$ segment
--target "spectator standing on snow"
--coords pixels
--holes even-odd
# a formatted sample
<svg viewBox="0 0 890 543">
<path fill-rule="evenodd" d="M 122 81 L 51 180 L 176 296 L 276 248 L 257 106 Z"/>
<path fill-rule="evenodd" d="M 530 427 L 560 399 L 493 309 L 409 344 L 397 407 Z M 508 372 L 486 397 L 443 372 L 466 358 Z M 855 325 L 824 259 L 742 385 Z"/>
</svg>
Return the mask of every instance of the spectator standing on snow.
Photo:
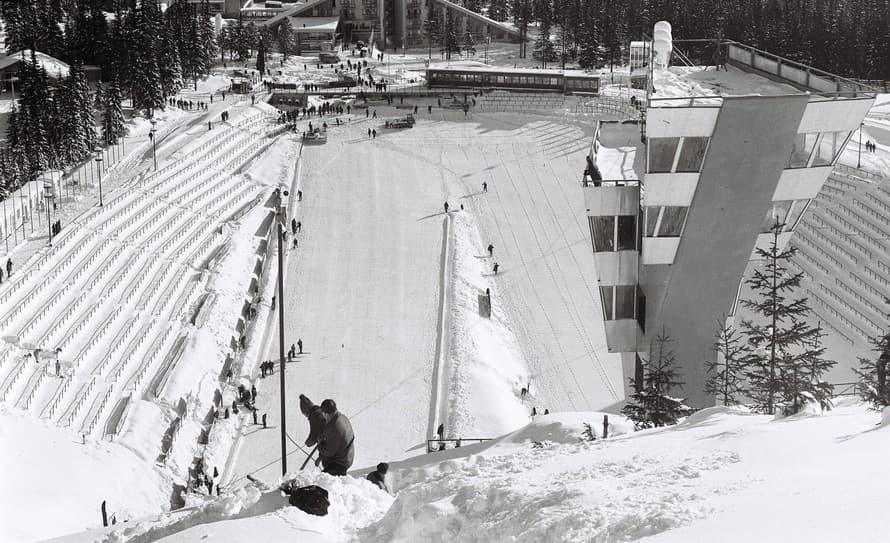
<svg viewBox="0 0 890 543">
<path fill-rule="evenodd" d="M 368 137 L 371 138 L 371 128 L 369 128 L 368 131 Z"/>
<path fill-rule="evenodd" d="M 251 385 L 251 389 L 250 391 L 251 397 L 251 401 L 254 402 L 256 398 L 257 392 L 255 385 Z"/>
<path fill-rule="evenodd" d="M 369 473 L 366 479 L 384 491 L 389 492 L 385 482 L 385 477 L 388 471 L 388 463 L 382 462 L 377 465 L 376 470 Z"/>
<path fill-rule="evenodd" d="M 6 265 L 7 276 L 10 277 L 12 272 L 13 266 L 11 259 L 8 259 Z"/>
<path fill-rule="evenodd" d="M 482 185 L 482 192 L 487 194 L 488 190 L 487 182 L 483 182 Z"/>
<path fill-rule="evenodd" d="M 445 201 L 444 204 L 444 211 L 447 215 L 449 209 L 449 205 L 447 201 Z"/>
<path fill-rule="evenodd" d="M 322 403 L 321 408 L 327 421 L 324 427 L 318 449 L 319 453 L 319 460 L 323 466 L 323 472 L 333 475 L 345 476 L 354 459 L 354 433 L 349 419 L 343 414 L 339 412 L 334 401 L 326 398 Z"/>
<path fill-rule="evenodd" d="M 267 428 L 267 415 L 268 414 L 264 413 L 261 419 L 264 430 L 265 429 Z"/>
<path fill-rule="evenodd" d="M 375 120 L 377 117 L 377 115 L 376 108 L 373 112 L 372 118 L 373 117 Z"/>
<path fill-rule="evenodd" d="M 297 223 L 295 218 L 293 218 L 291 222 L 292 230 L 293 234 L 296 234 L 297 232 Z"/>
<path fill-rule="evenodd" d="M 493 248 L 494 250 L 493 244 L 489 244 L 487 248 L 487 250 L 489 254 L 489 256 L 493 256 Z"/>
<path fill-rule="evenodd" d="M 376 139 L 376 129 L 373 129 L 372 132 L 372 138 L 375 139 Z"/>
<path fill-rule="evenodd" d="M 2 284 L 3 280 L 3 272 L 1 267 L 0 269 L 0 284 Z"/>
<path fill-rule="evenodd" d="M 499 265 L 496 261 L 493 266 L 493 272 L 496 276 L 498 273 Z"/>
<path fill-rule="evenodd" d="M 299 354 L 303 354 L 303 343 L 301 338 L 299 338 L 297 342 L 297 346 L 298 348 Z"/>
<path fill-rule="evenodd" d="M 253 424 L 255 425 L 258 424 L 257 416 L 257 412 L 255 408 L 252 413 L 253 420 Z"/>
</svg>

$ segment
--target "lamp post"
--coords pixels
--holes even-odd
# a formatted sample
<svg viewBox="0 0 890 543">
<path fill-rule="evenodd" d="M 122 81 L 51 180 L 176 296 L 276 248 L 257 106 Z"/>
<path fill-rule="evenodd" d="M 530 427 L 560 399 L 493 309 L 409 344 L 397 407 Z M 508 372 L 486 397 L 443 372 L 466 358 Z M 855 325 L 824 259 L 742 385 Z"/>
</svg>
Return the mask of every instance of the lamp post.
<svg viewBox="0 0 890 543">
<path fill-rule="evenodd" d="M 152 127 L 149 133 L 149 136 L 152 142 L 153 160 L 154 166 L 154 170 L 157 171 L 156 150 L 156 140 L 155 136 L 156 132 L 155 126 L 156 122 L 153 118 L 151 120 Z"/>
<path fill-rule="evenodd" d="M 859 140 L 857 160 L 857 168 L 861 168 L 861 158 L 862 138 L 863 136 L 862 129 L 864 125 L 864 121 L 861 121 L 859 129 Z"/>
<path fill-rule="evenodd" d="M 52 200 L 54 197 L 54 188 L 52 180 L 48 183 L 44 183 L 44 197 L 46 201 L 47 217 L 49 237 L 48 238 L 48 245 L 52 248 L 53 231 L 53 227 L 51 223 L 51 219 L 50 210 Z"/>
<path fill-rule="evenodd" d="M 282 470 L 282 475 L 287 475 L 286 427 L 285 362 L 284 315 L 284 302 L 283 283 L 284 279 L 283 272 L 283 234 L 286 217 L 285 199 L 288 195 L 288 192 L 279 188 L 276 191 L 278 198 L 277 218 L 275 226 L 277 230 L 278 246 L 278 255 L 277 259 L 278 271 L 278 306 L 279 320 L 280 390 L 280 413 Z"/>
<path fill-rule="evenodd" d="M 100 207 L 104 207 L 102 189 L 101 180 L 102 176 L 101 163 L 103 159 L 102 154 L 102 150 L 99 148 L 95 148 L 95 160 L 97 164 L 98 178 L 99 187 Z"/>
</svg>

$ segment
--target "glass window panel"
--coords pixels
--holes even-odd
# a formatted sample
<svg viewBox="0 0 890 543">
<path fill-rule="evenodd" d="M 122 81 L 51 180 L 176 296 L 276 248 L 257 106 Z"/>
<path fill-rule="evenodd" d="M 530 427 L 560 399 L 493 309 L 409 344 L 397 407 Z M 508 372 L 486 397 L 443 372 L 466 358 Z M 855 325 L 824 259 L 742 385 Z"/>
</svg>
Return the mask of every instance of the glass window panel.
<svg viewBox="0 0 890 543">
<path fill-rule="evenodd" d="M 806 167 L 811 153 L 815 145 L 819 133 L 810 133 L 806 134 L 796 134 L 791 154 L 789 159 L 788 168 L 801 168 Z"/>
<path fill-rule="evenodd" d="M 636 285 L 629 286 L 615 286 L 615 312 L 614 319 L 635 319 L 635 303 Z"/>
<path fill-rule="evenodd" d="M 773 227 L 776 223 L 777 219 L 780 224 L 785 223 L 787 216 L 793 202 L 792 200 L 781 201 L 773 202 L 767 213 L 761 226 L 761 232 L 766 233 L 771 232 Z"/>
<path fill-rule="evenodd" d="M 655 237 L 655 230 L 657 223 L 658 217 L 661 210 L 661 206 L 655 206 L 651 207 L 645 207 L 646 215 L 646 237 Z"/>
<path fill-rule="evenodd" d="M 601 252 L 614 251 L 614 237 L 615 217 L 611 216 L 601 216 L 597 217 L 589 217 L 589 221 L 591 233 L 591 237 L 593 241 L 594 252 Z"/>
<path fill-rule="evenodd" d="M 612 312 L 613 304 L 613 287 L 611 286 L 600 287 L 601 300 L 603 307 L 603 312 L 604 320 L 612 320 L 613 310 Z"/>
<path fill-rule="evenodd" d="M 646 299 L 641 288 L 637 284 L 636 291 L 637 300 L 636 317 L 637 321 L 643 333 L 645 333 L 645 319 Z"/>
<path fill-rule="evenodd" d="M 550 78 L 550 83 L 552 86 L 556 86 L 559 85 L 559 82 L 557 78 Z"/>
<path fill-rule="evenodd" d="M 824 166 L 832 164 L 839 153 L 843 144 L 846 140 L 849 133 L 843 131 L 839 132 L 827 132 L 822 134 L 822 138 L 818 145 L 816 155 L 813 160 L 812 166 Z"/>
<path fill-rule="evenodd" d="M 688 209 L 687 207 L 673 206 L 665 206 L 657 236 L 660 237 L 680 237 Z"/>
<path fill-rule="evenodd" d="M 648 142 L 649 156 L 649 173 L 670 172 L 671 170 L 679 141 L 679 138 L 649 138 Z"/>
<path fill-rule="evenodd" d="M 708 137 L 686 137 L 683 142 L 680 153 L 676 170 L 678 172 L 696 172 L 700 171 L 702 163 L 709 139 Z"/>
<path fill-rule="evenodd" d="M 618 216 L 617 250 L 620 251 L 637 249 L 636 244 L 636 216 L 632 215 L 630 216 Z"/>
<path fill-rule="evenodd" d="M 806 199 L 801 200 L 795 200 L 787 220 L 785 231 L 789 231 L 795 228 L 801 217 L 808 207 L 811 201 L 812 200 Z"/>
</svg>

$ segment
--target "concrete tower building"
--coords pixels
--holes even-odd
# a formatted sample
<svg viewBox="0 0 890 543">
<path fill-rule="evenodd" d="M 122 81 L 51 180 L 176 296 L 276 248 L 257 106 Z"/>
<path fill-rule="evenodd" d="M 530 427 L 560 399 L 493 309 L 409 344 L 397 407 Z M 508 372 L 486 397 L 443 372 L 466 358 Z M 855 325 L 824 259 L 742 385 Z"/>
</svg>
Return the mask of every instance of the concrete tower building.
<svg viewBox="0 0 890 543">
<path fill-rule="evenodd" d="M 710 404 L 704 390 L 706 360 L 713 359 L 713 336 L 718 319 L 733 318 L 745 271 L 754 263 L 756 247 L 769 248 L 772 237 L 768 230 L 777 219 L 785 225 L 778 241 L 781 249 L 787 244 L 801 218 L 831 172 L 841 151 L 872 105 L 876 93 L 871 88 L 735 42 L 719 43 L 720 67 L 661 67 L 655 57 L 642 124 L 600 123 L 583 187 L 594 252 L 609 351 L 621 353 L 626 382 L 639 384 L 654 337 L 664 330 L 670 338 L 686 386 L 675 394 L 697 408 Z M 669 49 L 655 40 L 653 57 Z"/>
</svg>

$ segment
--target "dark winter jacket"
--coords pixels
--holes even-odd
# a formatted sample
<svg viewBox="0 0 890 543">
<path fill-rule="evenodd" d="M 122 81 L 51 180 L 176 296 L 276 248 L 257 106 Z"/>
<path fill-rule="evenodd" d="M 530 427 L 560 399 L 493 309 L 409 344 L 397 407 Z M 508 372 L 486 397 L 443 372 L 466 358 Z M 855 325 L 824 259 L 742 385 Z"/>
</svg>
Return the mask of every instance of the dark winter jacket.
<svg viewBox="0 0 890 543">
<path fill-rule="evenodd" d="M 322 433 L 322 437 L 319 443 L 319 456 L 324 466 L 335 464 L 347 469 L 351 467 L 354 459 L 354 433 L 349 419 L 338 411 L 331 415 Z"/>
<path fill-rule="evenodd" d="M 304 395 L 300 395 L 300 408 L 302 413 L 306 416 L 309 421 L 310 429 L 305 445 L 311 447 L 320 441 L 327 420 L 326 416 L 318 405 L 316 405 Z"/>
<path fill-rule="evenodd" d="M 368 474 L 367 480 L 371 482 L 377 486 L 381 489 L 388 492 L 385 483 L 385 477 L 376 470 Z"/>
</svg>

